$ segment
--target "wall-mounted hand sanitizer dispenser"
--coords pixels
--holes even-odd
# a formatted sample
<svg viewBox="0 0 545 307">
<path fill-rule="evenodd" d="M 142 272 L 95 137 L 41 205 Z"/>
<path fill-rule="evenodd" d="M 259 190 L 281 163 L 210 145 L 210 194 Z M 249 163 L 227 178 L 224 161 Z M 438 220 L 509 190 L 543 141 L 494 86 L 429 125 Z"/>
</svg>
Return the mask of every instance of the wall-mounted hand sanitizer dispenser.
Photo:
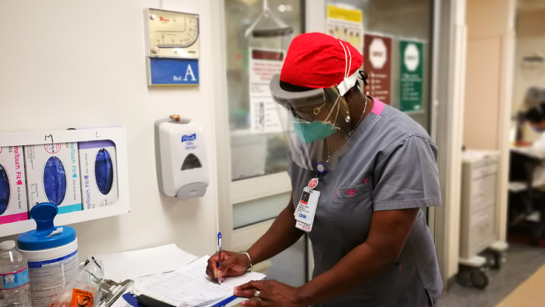
<svg viewBox="0 0 545 307">
<path fill-rule="evenodd" d="M 169 118 L 156 121 L 155 126 L 155 135 L 156 155 L 158 180 L 160 191 L 168 196 L 181 198 L 183 201 L 194 197 L 202 197 L 205 193 L 209 182 L 208 175 L 208 165 L 206 155 L 205 141 L 201 126 L 188 119 L 181 118 L 177 115 L 173 115 Z"/>
</svg>

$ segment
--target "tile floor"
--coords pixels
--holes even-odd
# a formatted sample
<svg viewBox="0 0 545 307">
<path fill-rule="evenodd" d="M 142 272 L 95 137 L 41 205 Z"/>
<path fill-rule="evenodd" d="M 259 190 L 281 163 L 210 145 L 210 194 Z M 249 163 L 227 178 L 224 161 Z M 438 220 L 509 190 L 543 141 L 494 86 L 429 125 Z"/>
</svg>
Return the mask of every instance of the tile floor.
<svg viewBox="0 0 545 307">
<path fill-rule="evenodd" d="M 483 290 L 473 288 L 463 287 L 456 282 L 451 288 L 439 301 L 439 307 L 494 307 L 500 302 L 519 285 L 545 264 L 545 249 L 514 243 L 510 243 L 510 247 L 507 256 L 507 262 L 503 264 L 502 268 L 497 271 L 493 270 L 489 271 L 489 284 L 487 288 Z"/>
</svg>

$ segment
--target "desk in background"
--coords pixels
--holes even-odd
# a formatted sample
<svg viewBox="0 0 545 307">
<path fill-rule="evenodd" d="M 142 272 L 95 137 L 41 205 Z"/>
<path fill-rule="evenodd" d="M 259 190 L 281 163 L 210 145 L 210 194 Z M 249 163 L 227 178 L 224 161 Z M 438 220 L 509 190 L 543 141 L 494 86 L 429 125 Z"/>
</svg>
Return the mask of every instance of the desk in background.
<svg viewBox="0 0 545 307">
<path fill-rule="evenodd" d="M 530 229 L 531 239 L 531 243 L 536 244 L 543 235 L 545 231 L 545 193 L 536 188 L 545 185 L 545 148 L 542 150 L 532 147 L 512 147 L 510 151 L 509 193 L 509 230 L 515 230 L 519 228 L 526 228 Z"/>
</svg>

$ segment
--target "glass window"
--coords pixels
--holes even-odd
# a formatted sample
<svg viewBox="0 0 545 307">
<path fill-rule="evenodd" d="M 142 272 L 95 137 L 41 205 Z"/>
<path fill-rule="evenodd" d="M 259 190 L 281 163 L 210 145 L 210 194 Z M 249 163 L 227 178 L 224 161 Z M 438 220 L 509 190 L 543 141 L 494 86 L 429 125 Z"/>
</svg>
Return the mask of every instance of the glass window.
<svg viewBox="0 0 545 307">
<path fill-rule="evenodd" d="M 236 229 L 272 219 L 277 217 L 280 213 L 286 207 L 290 200 L 291 192 L 288 192 L 246 202 L 235 204 L 233 207 L 233 228 Z"/>
<path fill-rule="evenodd" d="M 227 81 L 228 93 L 229 127 L 231 134 L 232 180 L 237 180 L 281 172 L 286 170 L 290 158 L 286 141 L 280 127 L 271 128 L 268 124 L 276 114 L 276 107 L 269 103 L 266 97 L 262 100 L 254 95 L 258 90 L 268 95 L 268 75 L 264 75 L 261 85 L 254 86 L 256 76 L 254 67 L 269 69 L 270 74 L 275 70 L 279 71 L 288 46 L 292 38 L 302 33 L 304 25 L 303 0 L 268 0 L 266 3 L 270 11 L 263 15 L 264 9 L 264 1 L 225 0 L 226 32 Z M 253 31 L 247 35 L 248 29 L 259 30 L 265 28 L 270 30 L 272 26 L 289 31 L 276 31 L 274 35 L 281 36 L 280 40 L 272 35 L 255 35 Z M 254 94 L 250 94 L 250 83 Z"/>
<path fill-rule="evenodd" d="M 377 34 L 392 37 L 391 54 L 391 75 L 390 82 L 391 96 L 390 100 L 393 107 L 400 108 L 400 40 L 416 41 L 423 44 L 423 73 L 422 106 L 420 111 L 407 113 L 411 117 L 429 131 L 430 127 L 430 94 L 431 50 L 431 42 L 433 22 L 432 18 L 433 4 L 431 0 L 345 0 L 339 1 L 327 0 L 327 4 L 352 7 L 363 11 L 364 29 L 365 34 Z M 369 84 L 366 89 L 367 92 L 373 84 Z"/>
</svg>

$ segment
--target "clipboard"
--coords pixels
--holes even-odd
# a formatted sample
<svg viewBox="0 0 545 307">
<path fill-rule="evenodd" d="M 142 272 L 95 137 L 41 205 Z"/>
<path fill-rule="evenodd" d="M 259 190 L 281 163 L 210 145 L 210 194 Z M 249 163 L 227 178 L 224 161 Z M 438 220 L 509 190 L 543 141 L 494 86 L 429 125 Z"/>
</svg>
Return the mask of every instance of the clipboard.
<svg viewBox="0 0 545 307">
<path fill-rule="evenodd" d="M 210 307 L 224 307 L 224 306 L 238 298 L 237 296 L 232 296 L 228 298 Z"/>
<path fill-rule="evenodd" d="M 177 307 L 154 299 L 144 295 L 139 295 L 136 299 L 139 306 L 134 306 L 137 307 L 141 306 L 148 307 Z M 232 296 L 228 298 L 215 304 L 210 307 L 223 307 L 229 303 L 237 299 L 237 296 Z"/>
<path fill-rule="evenodd" d="M 178 306 L 171 305 L 157 300 L 152 298 L 145 295 L 139 295 L 137 298 L 138 303 L 147 307 L 176 307 Z"/>
</svg>

